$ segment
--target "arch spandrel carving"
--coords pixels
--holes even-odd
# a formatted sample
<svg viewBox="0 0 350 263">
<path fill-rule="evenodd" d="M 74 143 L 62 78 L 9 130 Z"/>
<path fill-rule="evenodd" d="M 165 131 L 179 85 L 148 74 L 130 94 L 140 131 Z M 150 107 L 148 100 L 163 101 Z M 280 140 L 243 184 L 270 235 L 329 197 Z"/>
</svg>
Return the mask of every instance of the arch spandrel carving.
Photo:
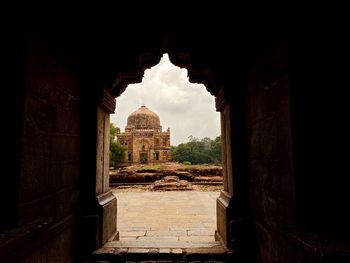
<svg viewBox="0 0 350 263">
<path fill-rule="evenodd" d="M 139 53 L 139 58 L 132 67 L 133 70 L 124 71 L 120 71 L 115 73 L 114 82 L 111 88 L 111 92 L 117 97 L 121 95 L 129 84 L 138 83 L 142 82 L 145 70 L 154 66 L 159 63 L 162 56 L 162 52 L 157 52 L 149 53 L 151 52 Z"/>
<path fill-rule="evenodd" d="M 218 89 L 212 77 L 211 70 L 209 67 L 195 66 L 198 65 L 203 65 L 200 63 L 196 63 L 192 60 L 189 52 L 177 52 L 172 49 L 168 47 L 162 47 L 156 52 L 139 52 L 139 59 L 134 61 L 134 65 L 131 66 L 132 70 L 122 71 L 117 72 L 114 78 L 114 82 L 111 86 L 111 93 L 117 97 L 121 95 L 129 84 L 138 83 L 142 82 L 142 79 L 144 75 L 144 71 L 158 64 L 161 58 L 164 53 L 168 53 L 171 63 L 178 67 L 187 69 L 188 72 L 189 82 L 194 83 L 199 83 L 204 85 L 209 93 L 214 96 L 218 93 Z"/>
</svg>

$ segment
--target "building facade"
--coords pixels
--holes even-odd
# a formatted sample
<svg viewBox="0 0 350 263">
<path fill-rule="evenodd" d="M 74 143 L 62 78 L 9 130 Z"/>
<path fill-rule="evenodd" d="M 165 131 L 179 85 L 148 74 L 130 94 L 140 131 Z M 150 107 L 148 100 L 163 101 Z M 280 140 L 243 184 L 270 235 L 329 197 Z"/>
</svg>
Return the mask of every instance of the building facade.
<svg viewBox="0 0 350 263">
<path fill-rule="evenodd" d="M 159 116 L 155 113 L 151 111 L 145 106 L 141 106 L 139 109 L 129 115 L 127 121 L 127 125 L 125 128 L 125 132 L 121 132 L 117 133 L 117 141 L 127 147 L 124 158 L 124 164 L 129 164 L 148 163 L 152 164 L 166 162 L 170 160 L 170 128 L 163 132 Z"/>
</svg>

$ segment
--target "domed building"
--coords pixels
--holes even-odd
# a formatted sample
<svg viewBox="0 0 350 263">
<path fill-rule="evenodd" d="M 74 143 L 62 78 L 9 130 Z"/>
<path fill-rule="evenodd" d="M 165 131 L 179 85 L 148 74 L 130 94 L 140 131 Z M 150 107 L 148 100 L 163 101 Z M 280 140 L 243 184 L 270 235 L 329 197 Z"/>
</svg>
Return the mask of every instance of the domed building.
<svg viewBox="0 0 350 263">
<path fill-rule="evenodd" d="M 129 115 L 127 120 L 127 124 L 125 128 L 125 132 L 119 133 L 117 135 L 117 139 L 119 143 L 124 144 L 127 148 L 124 159 L 125 163 L 123 164 L 152 163 L 150 164 L 166 162 L 170 160 L 170 130 L 168 127 L 167 131 L 163 132 L 159 116 L 155 113 L 151 111 L 145 106 L 141 106 L 139 109 Z"/>
</svg>

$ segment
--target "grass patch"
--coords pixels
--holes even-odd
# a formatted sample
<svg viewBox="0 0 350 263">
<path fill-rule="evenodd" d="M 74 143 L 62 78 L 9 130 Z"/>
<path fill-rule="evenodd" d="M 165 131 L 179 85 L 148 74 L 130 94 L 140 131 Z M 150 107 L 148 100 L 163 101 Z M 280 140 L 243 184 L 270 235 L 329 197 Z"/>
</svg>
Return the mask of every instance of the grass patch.
<svg viewBox="0 0 350 263">
<path fill-rule="evenodd" d="M 209 166 L 219 166 L 221 165 L 217 165 L 211 164 L 213 165 L 203 164 L 190 164 L 188 165 L 184 165 L 184 168 L 187 169 L 201 169 L 205 168 Z"/>
<path fill-rule="evenodd" d="M 158 170 L 162 169 L 162 165 L 160 164 L 156 164 L 154 165 L 142 165 L 139 170 L 148 170 L 153 169 Z"/>
<path fill-rule="evenodd" d="M 195 164 L 197 165 L 191 164 L 187 165 L 184 165 L 184 168 L 187 169 L 198 169 L 204 167 L 205 167 L 205 165 Z"/>
</svg>

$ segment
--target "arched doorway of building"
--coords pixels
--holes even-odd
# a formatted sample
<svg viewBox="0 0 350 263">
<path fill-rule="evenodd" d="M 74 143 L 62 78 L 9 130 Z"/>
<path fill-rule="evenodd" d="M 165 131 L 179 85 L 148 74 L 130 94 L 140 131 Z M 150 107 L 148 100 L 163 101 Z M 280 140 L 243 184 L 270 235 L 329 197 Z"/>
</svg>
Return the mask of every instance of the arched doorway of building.
<svg viewBox="0 0 350 263">
<path fill-rule="evenodd" d="M 142 83 L 129 85 L 124 93 L 116 99 L 116 113 L 110 116 L 113 126 L 117 128 L 114 144 L 122 146 L 135 157 L 133 164 L 129 166 L 126 153 L 118 164 L 118 169 L 111 167 L 110 187 L 118 200 L 118 219 L 120 242 L 114 242 L 115 246 L 124 246 L 134 241 L 134 246 L 159 246 L 163 248 L 171 245 L 175 247 L 211 247 L 221 244 L 215 239 L 216 221 L 216 199 L 222 189 L 222 179 L 220 153 L 220 115 L 215 109 L 215 98 L 205 89 L 204 85 L 189 83 L 187 75 L 187 70 L 178 68 L 170 62 L 167 53 L 161 59 L 160 63 L 145 72 Z"/>
<path fill-rule="evenodd" d="M 236 227 L 242 223 L 232 221 L 233 215 L 232 207 L 233 187 L 232 181 L 231 126 L 231 108 L 229 101 L 225 100 L 225 91 L 222 87 L 214 85 L 210 77 L 209 71 L 205 69 L 196 70 L 190 62 L 188 54 L 181 54 L 181 59 L 178 54 L 168 51 L 171 62 L 177 66 L 186 67 L 189 72 L 189 80 L 192 82 L 204 83 L 208 91 L 215 96 L 216 110 L 220 112 L 221 118 L 222 154 L 223 158 L 222 162 L 223 168 L 223 185 L 224 189 L 221 193 L 216 202 L 217 212 L 216 211 L 217 224 L 216 239 L 221 241 L 228 248 L 232 247 L 233 235 L 237 234 L 232 227 Z M 158 53 L 153 56 L 147 55 L 140 55 L 140 61 L 144 63 L 139 64 L 140 70 L 133 79 L 130 77 L 130 73 L 118 74 L 113 86 L 110 90 L 105 90 L 103 93 L 102 103 L 99 107 L 102 114 L 97 118 L 103 119 L 103 124 L 109 123 L 109 113 L 114 112 L 115 104 L 111 103 L 108 109 L 103 103 L 109 102 L 113 101 L 113 97 L 119 96 L 126 88 L 129 83 L 137 82 L 141 81 L 138 73 L 158 63 L 162 54 Z M 102 206 L 105 208 L 110 205 L 110 211 L 103 211 L 104 215 L 100 216 L 106 220 L 101 225 L 102 233 L 106 235 L 102 237 L 101 245 L 105 244 L 108 240 L 114 239 L 118 239 L 117 220 L 114 214 L 117 201 L 113 201 L 109 188 L 107 186 L 106 191 L 111 199 Z M 97 178 L 103 176 L 103 185 L 108 186 L 108 174 L 107 159 L 110 155 L 105 151 L 103 166 L 105 171 L 102 175 L 98 173 L 96 174 Z M 104 145 L 103 140 L 104 136 L 97 136 L 102 140 L 98 140 L 97 146 Z M 108 132 L 106 124 L 103 134 Z"/>
<path fill-rule="evenodd" d="M 147 152 L 140 152 L 140 158 L 139 156 L 140 162 L 141 164 L 145 164 L 148 163 L 148 156 Z M 145 150 L 144 148 L 143 150 Z"/>
</svg>

